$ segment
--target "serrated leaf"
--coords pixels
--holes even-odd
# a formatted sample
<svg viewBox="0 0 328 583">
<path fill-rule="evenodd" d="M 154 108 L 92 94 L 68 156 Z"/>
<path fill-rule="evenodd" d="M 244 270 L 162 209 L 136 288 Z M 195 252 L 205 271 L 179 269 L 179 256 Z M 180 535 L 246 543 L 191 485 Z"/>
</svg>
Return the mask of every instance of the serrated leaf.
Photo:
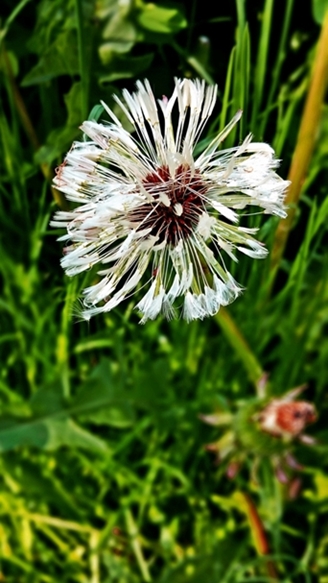
<svg viewBox="0 0 328 583">
<path fill-rule="evenodd" d="M 29 405 L 31 414 L 30 417 L 19 421 L 14 419 L 0 421 L 0 451 L 6 451 L 17 447 L 28 446 L 35 446 L 44 449 L 56 449 L 61 446 L 70 445 L 98 451 L 103 451 L 107 449 L 105 442 L 89 433 L 89 432 L 78 426 L 70 417 L 72 407 L 67 407 L 62 396 L 60 386 L 55 384 L 41 389 L 31 398 Z"/>
<path fill-rule="evenodd" d="M 30 86 L 47 82 L 55 77 L 66 74 L 72 76 L 79 73 L 79 64 L 77 46 L 77 40 L 76 31 L 72 30 L 65 30 L 57 36 L 56 41 L 49 46 L 41 55 L 40 60 L 24 78 L 22 82 L 22 86 Z"/>
<path fill-rule="evenodd" d="M 78 425 L 71 417 L 74 416 L 89 422 L 123 428 L 130 426 L 134 421 L 134 410 L 121 384 L 114 380 L 108 360 L 103 360 L 94 370 L 87 381 L 79 388 L 68 404 L 63 399 L 60 386 L 55 384 L 41 389 L 30 399 L 30 416 L 20 420 L 13 418 L 0 420 L 0 451 L 8 451 L 17 447 L 28 446 L 33 446 L 45 449 L 54 449 L 65 445 L 85 448 L 95 451 L 104 451 L 108 448 L 104 441 L 93 435 Z"/>
<path fill-rule="evenodd" d="M 76 28 L 76 18 L 74 6 L 72 0 L 67 0 L 65 3 L 57 0 L 40 0 L 36 8 L 37 12 L 37 22 L 34 30 L 27 43 L 30 50 L 41 56 L 44 51 L 46 46 L 50 46 L 55 40 L 58 35 L 63 29 L 67 30 Z"/>
</svg>

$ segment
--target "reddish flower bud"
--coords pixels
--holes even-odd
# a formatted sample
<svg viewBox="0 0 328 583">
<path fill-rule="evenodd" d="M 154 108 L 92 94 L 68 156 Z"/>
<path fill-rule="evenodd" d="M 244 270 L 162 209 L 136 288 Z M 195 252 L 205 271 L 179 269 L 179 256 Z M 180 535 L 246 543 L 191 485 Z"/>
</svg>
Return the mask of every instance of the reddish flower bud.
<svg viewBox="0 0 328 583">
<path fill-rule="evenodd" d="M 309 423 L 313 423 L 317 417 L 314 406 L 310 403 L 304 401 L 296 402 L 292 402 L 281 399 L 275 399 L 263 410 L 259 417 L 261 429 L 275 436 L 279 437 L 286 436 L 295 437 L 301 434 L 304 429 Z"/>
</svg>

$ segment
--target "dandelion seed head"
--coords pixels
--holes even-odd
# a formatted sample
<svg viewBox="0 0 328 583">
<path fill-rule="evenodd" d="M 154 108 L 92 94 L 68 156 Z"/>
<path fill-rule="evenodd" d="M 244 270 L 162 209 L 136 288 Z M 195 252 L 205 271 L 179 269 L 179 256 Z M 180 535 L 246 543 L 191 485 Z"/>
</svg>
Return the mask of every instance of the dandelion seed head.
<svg viewBox="0 0 328 583">
<path fill-rule="evenodd" d="M 187 239 L 197 227 L 202 212 L 205 208 L 203 197 L 206 191 L 206 186 L 201 180 L 198 172 L 192 173 L 189 167 L 181 165 L 177 168 L 173 177 L 171 177 L 168 167 L 159 167 L 156 172 L 146 176 L 143 182 L 143 186 L 150 195 L 152 202 L 139 206 L 131 212 L 128 218 L 132 224 L 139 225 L 151 229 L 150 234 L 156 237 L 157 242 L 164 242 L 172 247 L 176 246 L 181 239 Z"/>
<path fill-rule="evenodd" d="M 198 157 L 194 156 L 195 147 L 215 105 L 218 88 L 200 81 L 176 80 L 172 96 L 156 101 L 148 81 L 137 82 L 137 92 L 122 91 L 122 98 L 115 96 L 115 100 L 135 130 L 133 134 L 128 133 L 107 105 L 102 104 L 111 119 L 110 123 L 84 122 L 81 127 L 87 139 L 73 144 L 55 177 L 53 185 L 77 206 L 72 211 L 58 211 L 52 221 L 52 226 L 65 228 L 67 233 L 60 238 L 66 243 L 61 265 L 70 277 L 97 266 L 100 280 L 83 291 L 83 316 L 88 319 L 97 313 L 109 311 L 141 288 L 146 292 L 136 307 L 142 314 L 142 323 L 161 314 L 170 319 L 177 314 L 177 299 L 182 298 L 181 314 L 189 321 L 215 314 L 221 306 L 233 302 L 242 290 L 226 268 L 224 254 L 237 261 L 237 252 L 258 258 L 266 256 L 266 248 L 253 236 L 256 231 L 240 226 L 238 211 L 255 205 L 263 212 L 282 217 L 286 215 L 283 204 L 284 193 L 288 184 L 275 173 L 277 164 L 272 148 L 266 144 L 252 143 L 249 135 L 240 146 L 226 150 L 220 150 L 222 142 L 241 117 L 240 110 L 222 132 L 212 140 Z M 175 125 L 172 118 L 177 111 L 178 119 Z"/>
</svg>

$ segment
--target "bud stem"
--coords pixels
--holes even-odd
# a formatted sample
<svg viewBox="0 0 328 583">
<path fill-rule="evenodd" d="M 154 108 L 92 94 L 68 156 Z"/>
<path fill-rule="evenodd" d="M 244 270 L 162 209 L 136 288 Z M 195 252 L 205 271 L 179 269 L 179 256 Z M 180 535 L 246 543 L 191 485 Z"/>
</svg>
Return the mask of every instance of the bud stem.
<svg viewBox="0 0 328 583">
<path fill-rule="evenodd" d="M 248 374 L 249 379 L 255 386 L 258 391 L 258 384 L 264 373 L 262 368 L 256 357 L 234 321 L 229 313 L 225 308 L 222 307 L 218 313 L 214 318 L 219 325 L 232 346 L 242 362 Z"/>
</svg>

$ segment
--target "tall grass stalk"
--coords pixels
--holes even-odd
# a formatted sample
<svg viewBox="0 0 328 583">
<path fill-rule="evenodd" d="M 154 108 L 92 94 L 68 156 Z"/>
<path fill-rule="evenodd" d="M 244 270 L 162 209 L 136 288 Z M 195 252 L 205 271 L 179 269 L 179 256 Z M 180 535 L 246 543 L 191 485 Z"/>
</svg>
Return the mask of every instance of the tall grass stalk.
<svg viewBox="0 0 328 583">
<path fill-rule="evenodd" d="M 328 80 L 328 9 L 323 22 L 308 92 L 297 139 L 296 147 L 293 156 L 288 178 L 291 182 L 286 198 L 286 204 L 289 208 L 287 219 L 281 220 L 278 225 L 272 250 L 271 257 L 271 282 L 272 284 L 283 255 L 289 234 L 293 226 L 295 214 L 301 193 L 303 184 L 307 174 L 316 142 L 318 129 L 322 113 L 322 107 Z"/>
</svg>

